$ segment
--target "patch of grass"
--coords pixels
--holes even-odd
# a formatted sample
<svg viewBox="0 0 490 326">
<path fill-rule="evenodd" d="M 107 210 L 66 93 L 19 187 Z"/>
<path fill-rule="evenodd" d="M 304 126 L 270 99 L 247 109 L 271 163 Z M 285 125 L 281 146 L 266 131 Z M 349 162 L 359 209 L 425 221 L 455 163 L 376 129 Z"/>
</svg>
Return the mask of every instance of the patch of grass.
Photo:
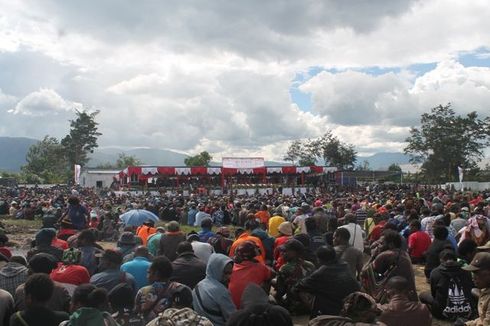
<svg viewBox="0 0 490 326">
<path fill-rule="evenodd" d="M 31 220 L 19 219 L 13 219 L 8 217 L 7 215 L 5 219 L 3 215 L 2 217 L 0 217 L 1 222 L 8 228 L 10 226 L 19 228 L 24 229 L 40 229 L 42 225 L 42 221 L 38 219 Z"/>
</svg>

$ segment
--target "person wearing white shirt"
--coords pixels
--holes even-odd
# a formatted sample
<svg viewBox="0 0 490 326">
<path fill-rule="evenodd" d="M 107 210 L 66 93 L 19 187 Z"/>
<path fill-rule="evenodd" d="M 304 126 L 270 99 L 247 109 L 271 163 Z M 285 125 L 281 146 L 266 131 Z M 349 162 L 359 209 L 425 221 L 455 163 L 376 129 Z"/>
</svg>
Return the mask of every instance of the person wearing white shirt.
<svg viewBox="0 0 490 326">
<path fill-rule="evenodd" d="M 340 227 L 340 228 L 344 228 L 348 230 L 350 234 L 350 237 L 349 244 L 362 252 L 364 252 L 364 239 L 365 235 L 363 230 L 361 228 L 356 222 L 356 217 L 353 213 L 349 213 L 344 216 L 344 219 L 346 224 Z"/>
</svg>

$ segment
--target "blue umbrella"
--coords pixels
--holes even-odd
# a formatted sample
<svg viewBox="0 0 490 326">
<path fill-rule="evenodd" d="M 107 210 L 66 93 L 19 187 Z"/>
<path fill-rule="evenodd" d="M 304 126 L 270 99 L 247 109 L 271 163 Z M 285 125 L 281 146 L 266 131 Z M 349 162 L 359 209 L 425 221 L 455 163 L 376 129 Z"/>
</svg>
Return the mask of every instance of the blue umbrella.
<svg viewBox="0 0 490 326">
<path fill-rule="evenodd" d="M 125 225 L 138 226 L 142 225 L 145 221 L 150 220 L 154 220 L 152 221 L 156 222 L 160 219 L 155 214 L 147 210 L 139 209 L 135 209 L 127 212 L 121 215 L 120 216 L 119 218 Z"/>
</svg>

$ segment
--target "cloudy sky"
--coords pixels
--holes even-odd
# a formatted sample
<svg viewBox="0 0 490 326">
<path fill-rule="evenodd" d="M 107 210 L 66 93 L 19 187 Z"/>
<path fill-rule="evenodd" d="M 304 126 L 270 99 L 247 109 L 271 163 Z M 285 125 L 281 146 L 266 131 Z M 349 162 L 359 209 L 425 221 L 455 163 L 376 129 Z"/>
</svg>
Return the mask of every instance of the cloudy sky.
<svg viewBox="0 0 490 326">
<path fill-rule="evenodd" d="M 101 110 L 97 118 L 103 135 L 98 141 L 101 146 L 169 148 L 190 153 L 208 149 L 217 158 L 223 155 L 257 155 L 272 159 L 281 159 L 290 140 L 318 136 L 330 129 L 344 141 L 354 144 L 361 154 L 402 150 L 410 127 L 418 124 L 420 114 L 435 106 L 451 102 L 458 113 L 477 111 L 483 115 L 490 115 L 490 10 L 489 1 L 387 0 L 360 1 L 268 0 L 231 1 L 227 0 L 151 1 L 112 0 L 84 1 L 20 1 L 0 0 L 0 136 L 21 136 L 40 138 L 47 134 L 58 137 L 66 134 L 75 109 Z"/>
</svg>

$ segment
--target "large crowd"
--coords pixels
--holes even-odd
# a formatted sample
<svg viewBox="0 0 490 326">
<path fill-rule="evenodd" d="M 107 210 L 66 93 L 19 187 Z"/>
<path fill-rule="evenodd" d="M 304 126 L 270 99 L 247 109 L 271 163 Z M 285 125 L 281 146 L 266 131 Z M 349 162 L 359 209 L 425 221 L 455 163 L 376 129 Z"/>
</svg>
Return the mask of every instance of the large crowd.
<svg viewBox="0 0 490 326">
<path fill-rule="evenodd" d="M 490 193 L 424 188 L 379 187 L 309 192 L 305 194 L 283 195 L 279 193 L 236 196 L 180 195 L 115 193 L 109 190 L 97 192 L 93 189 L 55 187 L 51 188 L 0 188 L 0 214 L 13 219 L 41 219 L 42 225 L 24 256 L 9 246 L 16 237 L 5 224 L 0 231 L 0 324 L 13 326 L 56 325 L 215 325 L 293 326 L 293 321 L 309 316 L 309 325 L 431 325 L 433 317 L 457 325 L 481 326 L 490 324 Z M 146 219 L 136 225 L 124 224 L 119 218 L 123 213 L 137 209 L 153 212 L 160 220 Z M 415 269 L 423 270 L 430 291 L 417 290 Z"/>
</svg>

